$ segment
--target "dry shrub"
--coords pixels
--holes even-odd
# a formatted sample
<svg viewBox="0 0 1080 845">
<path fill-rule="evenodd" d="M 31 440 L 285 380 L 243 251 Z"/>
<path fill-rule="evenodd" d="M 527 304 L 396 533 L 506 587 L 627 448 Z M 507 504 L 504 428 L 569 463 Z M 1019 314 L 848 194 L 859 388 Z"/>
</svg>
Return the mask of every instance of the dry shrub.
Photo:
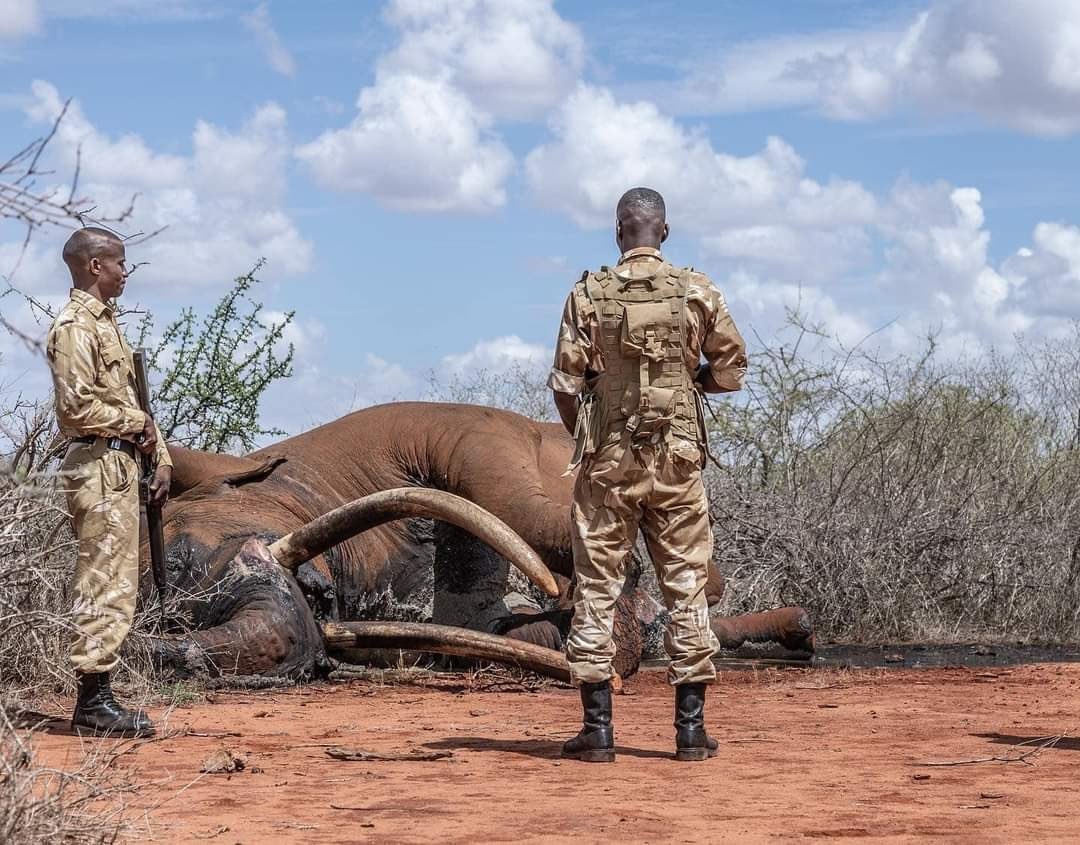
<svg viewBox="0 0 1080 845">
<path fill-rule="evenodd" d="M 795 321 L 792 343 L 755 351 L 745 400 L 718 405 L 711 445 L 717 460 L 708 473 L 718 564 L 730 576 L 724 610 L 734 612 L 784 604 L 803 604 L 825 636 L 870 641 L 1004 637 L 1074 642 L 1080 632 L 1080 419 L 1080 328 L 1067 338 L 1020 346 L 1021 352 L 969 361 L 939 361 L 932 339 L 922 357 L 881 359 L 867 352 L 827 351 L 818 335 Z"/>
<path fill-rule="evenodd" d="M 427 398 L 432 401 L 485 405 L 512 411 L 534 420 L 549 421 L 554 419 L 554 408 L 550 392 L 546 385 L 548 369 L 534 362 L 512 361 L 499 370 L 482 369 L 444 377 L 433 371 L 428 376 Z"/>
<path fill-rule="evenodd" d="M 69 589 L 77 548 L 56 468 L 64 444 L 56 439 L 51 404 L 19 402 L 0 415 L 0 432 L 6 441 L 0 456 L 0 703 L 5 699 L 40 700 L 59 694 L 70 695 L 74 689 L 74 677 L 68 666 L 68 650 L 73 629 Z M 155 607 L 140 607 L 117 674 L 119 684 L 145 701 L 157 684 L 149 661 L 147 638 L 155 623 Z"/>
<path fill-rule="evenodd" d="M 76 770 L 64 771 L 45 766 L 36 759 L 31 732 L 16 729 L 4 710 L 0 707 L 0 842 L 35 844 L 40 843 L 110 843 L 116 841 L 125 828 L 124 794 L 130 789 L 110 769 L 119 749 L 103 745 L 93 746 Z"/>
<path fill-rule="evenodd" d="M 0 466 L 0 694 L 30 697 L 49 691 L 61 691 L 70 688 L 65 652 L 71 629 L 66 591 L 75 555 L 75 544 L 63 499 L 56 490 L 55 453 L 49 449 L 52 430 L 48 407 L 19 403 L 0 417 L 7 440 L 6 459 Z"/>
</svg>

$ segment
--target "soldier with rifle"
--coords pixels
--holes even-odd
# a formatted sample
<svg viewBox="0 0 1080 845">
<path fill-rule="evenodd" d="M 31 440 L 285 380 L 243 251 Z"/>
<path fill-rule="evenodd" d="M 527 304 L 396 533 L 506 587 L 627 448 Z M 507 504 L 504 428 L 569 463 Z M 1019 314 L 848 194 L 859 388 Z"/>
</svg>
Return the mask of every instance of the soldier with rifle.
<svg viewBox="0 0 1080 845">
<path fill-rule="evenodd" d="M 78 681 L 78 697 L 71 725 L 78 733 L 153 736 L 154 727 L 145 712 L 128 710 L 116 702 L 110 684 L 110 673 L 117 663 L 119 650 L 132 624 L 138 589 L 139 561 L 139 454 L 155 462 L 147 487 L 148 516 L 163 505 L 169 494 L 172 462 L 154 419 L 144 410 L 148 398 L 143 384 L 141 400 L 131 351 L 117 324 L 113 301 L 123 293 L 128 274 L 124 244 L 112 231 L 90 227 L 76 231 L 64 245 L 63 258 L 74 282 L 70 298 L 53 323 L 47 339 L 47 355 L 54 383 L 56 412 L 60 433 L 70 440 L 62 464 L 62 478 L 79 546 L 72 587 L 74 636 L 70 660 Z"/>
</svg>

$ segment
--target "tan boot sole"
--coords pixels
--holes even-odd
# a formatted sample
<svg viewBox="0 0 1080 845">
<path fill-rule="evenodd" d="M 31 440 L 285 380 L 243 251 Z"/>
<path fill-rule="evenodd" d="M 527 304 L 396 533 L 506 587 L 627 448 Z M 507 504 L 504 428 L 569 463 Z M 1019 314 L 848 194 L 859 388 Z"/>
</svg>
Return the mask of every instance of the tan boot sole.
<svg viewBox="0 0 1080 845">
<path fill-rule="evenodd" d="M 684 762 L 694 762 L 703 761 L 718 755 L 718 750 L 713 750 L 703 747 L 677 749 L 675 759 Z"/>
<path fill-rule="evenodd" d="M 563 752 L 562 757 L 568 759 L 575 759 L 583 762 L 598 763 L 610 763 L 614 762 L 616 757 L 614 749 L 589 749 L 581 752 L 571 753 Z"/>
</svg>

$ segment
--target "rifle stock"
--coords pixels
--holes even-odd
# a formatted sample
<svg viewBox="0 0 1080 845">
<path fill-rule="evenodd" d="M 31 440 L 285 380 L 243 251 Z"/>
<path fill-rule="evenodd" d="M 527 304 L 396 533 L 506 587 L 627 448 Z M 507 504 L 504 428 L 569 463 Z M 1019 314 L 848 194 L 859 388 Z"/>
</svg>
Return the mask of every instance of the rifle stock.
<svg viewBox="0 0 1080 845">
<path fill-rule="evenodd" d="M 146 513 L 152 575 L 159 598 L 163 623 L 166 618 L 166 606 L 169 596 L 169 589 L 163 533 L 162 512 L 160 507 L 151 503 L 149 487 L 156 469 L 156 460 L 151 456 L 141 454 L 140 461 L 142 469 L 140 484 L 140 494 Z M 141 348 L 133 352 L 136 385 L 138 390 L 140 407 L 148 416 L 153 417 L 150 400 L 145 351 Z"/>
</svg>

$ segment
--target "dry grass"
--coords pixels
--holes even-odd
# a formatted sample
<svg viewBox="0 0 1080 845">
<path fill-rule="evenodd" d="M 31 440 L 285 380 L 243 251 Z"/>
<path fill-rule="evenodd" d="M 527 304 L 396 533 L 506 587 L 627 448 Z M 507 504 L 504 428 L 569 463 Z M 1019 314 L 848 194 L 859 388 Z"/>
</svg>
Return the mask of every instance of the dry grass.
<svg viewBox="0 0 1080 845">
<path fill-rule="evenodd" d="M 119 749 L 103 745 L 91 745 L 77 767 L 66 771 L 45 766 L 36 761 L 32 732 L 16 728 L 0 707 L 0 842 L 21 843 L 111 843 L 118 839 L 127 827 L 126 796 L 131 789 L 112 768 Z"/>
<path fill-rule="evenodd" d="M 1028 346 L 1023 354 L 964 362 L 938 362 L 932 344 L 920 359 L 880 359 L 866 353 L 828 352 L 804 329 L 789 346 L 761 350 L 755 355 L 748 402 L 720 405 L 712 441 L 716 462 L 708 472 L 718 563 L 730 577 L 725 609 L 732 612 L 785 604 L 806 606 L 824 636 L 858 641 L 1016 639 L 1074 642 L 1080 634 L 1080 455 L 1077 424 L 1080 405 L 1080 329 L 1070 338 Z"/>
</svg>

